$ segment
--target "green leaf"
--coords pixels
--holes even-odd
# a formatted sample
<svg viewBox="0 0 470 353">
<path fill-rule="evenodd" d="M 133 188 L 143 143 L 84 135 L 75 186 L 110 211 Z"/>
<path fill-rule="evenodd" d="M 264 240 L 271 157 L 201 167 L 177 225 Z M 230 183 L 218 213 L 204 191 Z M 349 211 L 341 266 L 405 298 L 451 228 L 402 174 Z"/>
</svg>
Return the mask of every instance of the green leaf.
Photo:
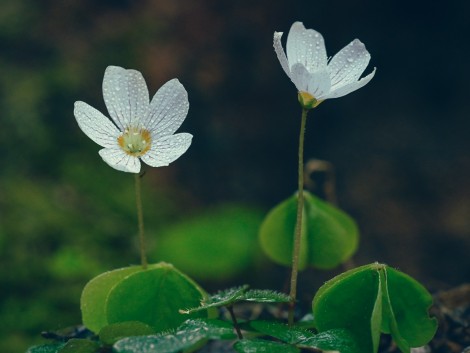
<svg viewBox="0 0 470 353">
<path fill-rule="evenodd" d="M 291 266 L 292 262 L 292 258 L 294 234 L 296 222 L 297 206 L 297 195 L 294 195 L 276 206 L 269 212 L 261 225 L 259 233 L 261 247 L 268 257 L 275 262 L 287 266 Z M 304 211 L 302 227 L 301 246 L 299 261 L 299 269 L 304 269 L 307 264 L 307 255 L 306 224 L 305 209 Z"/>
<path fill-rule="evenodd" d="M 106 317 L 105 304 L 109 293 L 112 288 L 126 277 L 131 274 L 136 272 L 142 270 L 142 266 L 131 266 L 133 267 L 128 267 L 106 272 L 94 278 L 86 284 L 82 292 L 81 299 L 81 308 L 83 324 L 89 329 L 95 332 L 97 332 L 108 324 Z"/>
<path fill-rule="evenodd" d="M 201 302 L 199 306 L 194 308 L 188 309 L 180 309 L 179 312 L 185 314 L 189 314 L 197 312 L 211 308 L 216 308 L 231 305 L 236 302 L 241 300 L 244 296 L 249 287 L 247 284 L 243 286 L 230 288 L 229 289 L 220 291 L 215 294 L 210 296 L 206 299 Z"/>
<path fill-rule="evenodd" d="M 241 301 L 245 301 L 263 303 L 274 303 L 289 302 L 289 297 L 288 295 L 270 290 L 260 290 L 256 289 L 252 290 L 248 290 L 249 286 L 245 285 L 239 287 L 235 287 L 218 292 L 207 299 L 202 301 L 200 306 L 193 308 L 180 310 L 180 313 L 188 314 L 211 308 L 229 306 Z"/>
<path fill-rule="evenodd" d="M 311 338 L 315 336 L 313 333 L 307 330 L 301 328 L 291 327 L 283 323 L 275 321 L 256 320 L 250 322 L 250 327 L 259 332 L 270 336 L 278 339 L 286 343 L 292 344 L 296 344 Z"/>
<path fill-rule="evenodd" d="M 286 303 L 290 301 L 290 297 L 286 294 L 270 290 L 264 290 L 255 289 L 249 290 L 243 295 L 243 300 L 246 301 L 261 303 Z"/>
<path fill-rule="evenodd" d="M 191 348 L 198 345 L 208 339 L 217 339 L 221 340 L 228 339 L 233 339 L 236 337 L 233 331 L 233 327 L 228 323 L 220 320 L 202 319 L 190 319 L 181 325 L 176 332 L 172 333 L 138 337 L 130 337 L 119 341 L 113 346 L 115 353 L 174 353 Z"/>
<path fill-rule="evenodd" d="M 380 279 L 378 271 L 372 267 L 378 265 L 366 265 L 342 274 L 327 282 L 317 293 L 313 301 L 313 312 L 316 326 L 319 332 L 323 332 L 333 329 L 345 329 L 351 332 L 357 339 L 358 353 L 367 353 L 377 352 L 378 344 L 380 333 L 381 316 L 382 312 L 381 303 L 381 288 L 379 284 Z"/>
<path fill-rule="evenodd" d="M 357 249 L 359 235 L 357 226 L 353 219 L 342 211 L 304 190 L 304 206 L 302 224 L 301 249 L 299 267 L 301 269 L 309 265 L 317 268 L 326 269 L 332 268 L 347 260 Z M 262 248 L 267 255 L 274 261 L 283 265 L 290 266 L 292 259 L 293 239 L 296 221 L 297 207 L 297 193 L 271 210 L 266 217 L 261 226 L 259 235 Z"/>
<path fill-rule="evenodd" d="M 56 353 L 65 345 L 62 343 L 53 343 L 51 344 L 37 345 L 29 348 L 26 352 L 27 353 Z"/>
<path fill-rule="evenodd" d="M 315 348 L 324 351 L 338 351 L 342 353 L 355 353 L 360 351 L 357 345 L 356 340 L 354 336 L 350 331 L 343 329 L 332 329 L 317 334 L 312 337 L 306 339 L 297 343 L 298 348 Z"/>
<path fill-rule="evenodd" d="M 342 274 L 327 282 L 317 293 L 313 302 L 313 311 L 317 329 L 322 332 L 332 329 L 345 329 L 352 333 L 357 344 L 357 353 L 377 353 L 380 332 L 390 333 L 401 351 L 406 353 L 410 351 L 410 347 L 419 347 L 429 342 L 435 333 L 437 326 L 436 320 L 429 317 L 428 310 L 432 302 L 432 298 L 425 288 L 410 277 L 385 265 L 375 263 L 360 267 Z"/>
<path fill-rule="evenodd" d="M 97 353 L 100 346 L 97 342 L 88 340 L 86 339 L 71 339 L 57 352 L 60 353 Z"/>
<path fill-rule="evenodd" d="M 129 321 L 127 322 L 122 322 L 109 325 L 102 328 L 99 334 L 99 338 L 104 344 L 111 345 L 123 338 L 133 336 L 137 336 L 150 335 L 155 333 L 154 329 L 147 325 L 141 322 L 135 321 Z"/>
<path fill-rule="evenodd" d="M 308 239 L 308 261 L 311 266 L 323 269 L 327 269 L 335 267 L 350 258 L 357 249 L 359 237 L 359 232 L 355 221 L 348 215 L 339 209 L 311 194 L 304 191 L 305 198 Z"/>
<path fill-rule="evenodd" d="M 257 339 L 255 340 L 240 340 L 235 343 L 234 348 L 237 352 L 242 353 L 267 353 L 265 352 L 274 353 L 297 353 L 301 351 L 293 346 L 282 343 Z"/>
<path fill-rule="evenodd" d="M 179 308 L 195 307 L 206 296 L 205 292 L 193 281 L 169 264 L 161 263 L 152 268 L 136 272 L 124 278 L 112 288 L 108 295 L 105 306 L 107 322 L 111 324 L 126 321 L 139 321 L 149 325 L 159 332 L 176 328 L 189 317 L 179 313 Z M 191 314 L 192 318 L 209 316 L 207 312 L 199 312 Z"/>
<path fill-rule="evenodd" d="M 429 317 L 428 311 L 432 303 L 432 297 L 426 289 L 419 283 L 409 276 L 390 267 L 386 267 L 382 272 L 384 287 L 384 321 L 382 327 L 383 332 L 390 332 L 394 340 L 403 352 L 409 352 L 410 347 L 416 347 L 423 346 L 431 340 L 437 329 L 437 319 Z"/>
</svg>

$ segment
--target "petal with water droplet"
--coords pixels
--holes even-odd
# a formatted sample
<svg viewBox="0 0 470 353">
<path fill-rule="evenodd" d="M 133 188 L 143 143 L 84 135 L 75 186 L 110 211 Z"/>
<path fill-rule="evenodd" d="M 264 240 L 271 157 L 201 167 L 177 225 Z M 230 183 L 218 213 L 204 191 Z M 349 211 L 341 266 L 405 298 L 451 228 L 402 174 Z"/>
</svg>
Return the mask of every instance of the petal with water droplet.
<svg viewBox="0 0 470 353">
<path fill-rule="evenodd" d="M 167 136 L 154 141 L 150 150 L 144 155 L 141 158 L 145 163 L 153 167 L 159 167 L 168 165 L 180 157 L 190 146 L 192 139 L 192 135 L 188 133 L 180 133 L 173 135 Z"/>
<path fill-rule="evenodd" d="M 108 66 L 105 72 L 103 83 L 103 94 L 106 106 L 110 115 L 114 121 L 122 131 L 131 126 L 138 126 L 140 120 L 148 115 L 149 107 L 149 93 L 144 79 L 141 73 L 135 70 L 127 70 L 121 67 L 115 66 Z"/>
<path fill-rule="evenodd" d="M 338 88 L 331 92 L 322 99 L 325 99 L 336 98 L 341 97 L 350 93 L 364 86 L 373 78 L 375 74 L 376 68 L 374 68 L 374 70 L 368 75 L 357 81 L 352 82 L 344 86 L 342 86 Z"/>
<path fill-rule="evenodd" d="M 326 50 L 323 37 L 320 33 L 312 29 L 306 29 L 302 22 L 295 22 L 290 29 L 287 40 L 286 48 L 288 61 L 291 69 L 296 63 L 300 63 L 311 73 L 326 68 L 327 64 L 327 59 Z"/>
<path fill-rule="evenodd" d="M 366 68 L 370 60 L 370 55 L 366 49 L 364 44 L 359 40 L 355 39 L 335 55 L 328 64 L 328 68 L 331 78 L 332 91 L 344 86 L 348 85 L 353 82 L 357 81 Z"/>
<path fill-rule="evenodd" d="M 80 128 L 91 140 L 103 147 L 113 147 L 117 146 L 117 138 L 119 134 L 119 131 L 115 125 L 105 116 L 100 112 L 86 103 L 80 101 L 76 101 L 74 107 L 74 114 Z"/>
<path fill-rule="evenodd" d="M 173 134 L 181 125 L 187 115 L 189 108 L 189 104 L 187 92 L 178 79 L 172 79 L 166 83 L 157 91 L 150 104 L 150 112 L 144 121 L 144 123 L 148 130 L 152 132 L 156 139 Z"/>
<path fill-rule="evenodd" d="M 127 154 L 120 148 L 105 148 L 101 150 L 100 149 L 99 153 L 103 160 L 109 165 L 115 169 L 121 171 L 133 173 L 139 173 L 141 168 L 140 162 L 138 158 Z"/>
</svg>

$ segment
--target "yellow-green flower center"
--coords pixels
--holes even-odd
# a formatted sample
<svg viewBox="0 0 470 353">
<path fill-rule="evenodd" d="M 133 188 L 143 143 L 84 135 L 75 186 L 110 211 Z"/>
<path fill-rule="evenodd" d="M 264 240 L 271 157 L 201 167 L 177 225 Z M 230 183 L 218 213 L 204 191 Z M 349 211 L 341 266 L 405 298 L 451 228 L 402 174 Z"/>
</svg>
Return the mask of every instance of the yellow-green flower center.
<svg viewBox="0 0 470 353">
<path fill-rule="evenodd" d="M 125 130 L 118 138 L 118 143 L 122 150 L 128 154 L 137 157 L 144 155 L 151 147 L 151 135 L 149 131 L 145 129 L 140 129 L 131 127 Z"/>
<path fill-rule="evenodd" d="M 307 92 L 303 91 L 299 91 L 298 94 L 298 100 L 302 107 L 303 108 L 309 110 L 316 107 L 317 106 L 323 101 L 321 100 L 317 100 L 314 96 Z"/>
</svg>

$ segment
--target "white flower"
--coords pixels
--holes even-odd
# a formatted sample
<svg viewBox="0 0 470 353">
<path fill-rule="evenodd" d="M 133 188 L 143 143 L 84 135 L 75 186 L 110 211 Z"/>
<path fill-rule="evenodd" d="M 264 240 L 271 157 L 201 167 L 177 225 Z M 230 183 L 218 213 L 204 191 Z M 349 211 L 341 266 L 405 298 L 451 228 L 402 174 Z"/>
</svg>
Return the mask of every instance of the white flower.
<svg viewBox="0 0 470 353">
<path fill-rule="evenodd" d="M 99 152 L 104 161 L 117 170 L 134 173 L 139 173 L 141 168 L 140 159 L 147 164 L 154 167 L 166 166 L 178 158 L 189 148 L 193 136 L 188 133 L 182 133 L 174 134 L 187 116 L 189 105 L 187 93 L 182 84 L 176 79 L 172 79 L 163 85 L 149 103 L 149 93 L 144 79 L 141 73 L 135 70 L 128 70 L 115 66 L 108 66 L 105 72 L 103 82 L 103 94 L 105 103 L 112 121 L 90 105 L 80 101 L 75 102 L 74 114 L 79 125 L 83 132 L 96 143 L 103 147 Z"/>
<path fill-rule="evenodd" d="M 295 22 L 289 32 L 286 45 L 287 57 L 281 43 L 282 32 L 274 32 L 274 48 L 282 67 L 300 93 L 310 95 L 318 105 L 321 101 L 332 98 L 337 98 L 348 94 L 366 85 L 374 77 L 375 69 L 367 76 L 358 80 L 370 61 L 370 55 L 362 42 L 356 39 L 340 51 L 328 62 L 324 41 L 321 34 L 312 29 L 306 29 L 301 22 Z"/>
</svg>

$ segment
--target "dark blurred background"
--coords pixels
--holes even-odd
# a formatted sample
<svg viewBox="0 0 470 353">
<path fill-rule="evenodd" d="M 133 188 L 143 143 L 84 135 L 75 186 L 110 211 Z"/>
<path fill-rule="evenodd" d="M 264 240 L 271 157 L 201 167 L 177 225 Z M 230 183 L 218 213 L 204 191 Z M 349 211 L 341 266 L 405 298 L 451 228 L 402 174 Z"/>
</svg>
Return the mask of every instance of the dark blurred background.
<svg viewBox="0 0 470 353">
<path fill-rule="evenodd" d="M 258 249 L 256 233 L 265 212 L 293 193 L 296 186 L 297 140 L 300 115 L 295 88 L 281 68 L 272 48 L 273 31 L 287 31 L 296 19 L 324 34 L 329 56 L 357 37 L 365 43 L 373 58 L 366 73 L 377 67 L 376 76 L 367 86 L 343 98 L 326 101 L 308 117 L 305 157 L 328 160 L 336 167 L 338 204 L 356 219 L 362 232 L 360 247 L 353 261 L 358 265 L 378 261 L 400 268 L 434 290 L 454 286 L 470 279 L 470 156 L 468 83 L 470 79 L 468 39 L 470 2 L 455 0 L 436 2 L 393 0 L 324 1 L 252 0 L 228 1 L 34 0 L 1 0 L 0 5 L 0 342 L 1 352 L 24 352 L 27 346 L 41 341 L 39 332 L 80 323 L 79 296 L 87 280 L 104 271 L 137 263 L 135 202 L 132 176 L 109 168 L 98 155 L 99 148 L 80 131 L 73 115 L 73 101 L 82 100 L 106 113 L 101 91 L 103 73 L 108 64 L 141 70 L 152 94 L 166 81 L 177 76 L 189 92 L 190 112 L 181 130 L 195 135 L 189 151 L 168 168 L 148 169 L 143 180 L 145 216 L 151 261 L 169 261 L 195 278 L 210 291 L 247 282 L 256 287 L 282 290 L 288 271 L 271 263 Z M 310 270 L 301 274 L 303 299 L 306 305 L 321 282 L 338 273 L 341 269 L 325 272 Z"/>
</svg>

